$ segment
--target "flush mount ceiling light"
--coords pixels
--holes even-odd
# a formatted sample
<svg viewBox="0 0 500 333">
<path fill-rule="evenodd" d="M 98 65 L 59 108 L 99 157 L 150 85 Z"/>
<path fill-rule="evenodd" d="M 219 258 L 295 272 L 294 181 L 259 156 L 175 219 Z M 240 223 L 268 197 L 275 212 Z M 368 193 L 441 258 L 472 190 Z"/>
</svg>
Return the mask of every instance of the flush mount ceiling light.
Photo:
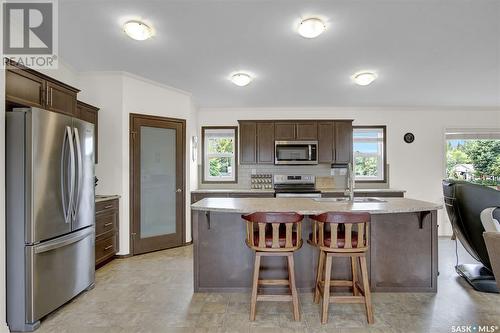
<svg viewBox="0 0 500 333">
<path fill-rule="evenodd" d="M 353 75 L 353 79 L 357 85 L 365 86 L 371 84 L 377 77 L 377 75 L 375 73 L 371 72 L 360 72 Z"/>
<path fill-rule="evenodd" d="M 251 82 L 253 78 L 252 77 L 250 74 L 241 72 L 239 72 L 233 74 L 230 79 L 236 85 L 241 87 L 246 86 Z"/>
<path fill-rule="evenodd" d="M 151 27 L 150 27 L 146 24 L 142 22 L 133 20 L 135 21 L 129 21 L 125 23 L 123 28 L 124 28 L 125 33 L 131 38 L 135 40 L 141 41 L 146 40 L 152 37 L 153 35 L 153 31 Z"/>
<path fill-rule="evenodd" d="M 302 37 L 307 38 L 316 38 L 326 30 L 326 26 L 325 24 L 321 19 L 317 18 L 309 18 L 301 21 L 298 27 L 298 32 Z"/>
</svg>

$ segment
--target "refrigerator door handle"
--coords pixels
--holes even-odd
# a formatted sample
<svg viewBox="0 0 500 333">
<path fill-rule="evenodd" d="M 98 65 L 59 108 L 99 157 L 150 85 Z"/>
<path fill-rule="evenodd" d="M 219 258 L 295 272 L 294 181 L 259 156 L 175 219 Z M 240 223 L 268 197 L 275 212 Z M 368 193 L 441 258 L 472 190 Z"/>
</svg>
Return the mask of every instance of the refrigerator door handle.
<svg viewBox="0 0 500 333">
<path fill-rule="evenodd" d="M 63 140 L 61 158 L 61 198 L 64 217 L 65 223 L 69 223 L 70 221 L 72 202 L 73 193 L 74 165 L 73 147 L 71 129 L 69 126 L 66 126 Z M 66 155 L 67 146 L 69 143 L 70 149 L 70 155 L 71 163 L 70 167 L 69 192 L 69 196 L 67 195 L 68 189 L 67 169 L 68 167 Z"/>
<path fill-rule="evenodd" d="M 82 181 L 83 177 L 82 170 L 83 165 L 82 164 L 82 152 L 80 139 L 78 130 L 75 126 L 74 131 L 74 137 L 76 149 L 77 170 L 76 175 L 77 179 L 75 192 L 74 207 L 72 211 L 73 220 L 76 220 L 79 208 L 81 189 Z"/>
<path fill-rule="evenodd" d="M 94 228 L 88 228 L 81 230 L 59 238 L 54 240 L 49 241 L 43 244 L 35 245 L 34 250 L 35 254 L 43 253 L 69 245 L 77 242 L 83 239 L 88 236 L 94 232 Z"/>
<path fill-rule="evenodd" d="M 75 151 L 73 143 L 71 127 L 67 126 L 66 129 L 67 132 L 70 151 L 70 181 L 69 196 L 68 211 L 68 215 L 66 220 L 66 224 L 71 222 L 72 213 L 74 202 L 75 180 Z"/>
</svg>

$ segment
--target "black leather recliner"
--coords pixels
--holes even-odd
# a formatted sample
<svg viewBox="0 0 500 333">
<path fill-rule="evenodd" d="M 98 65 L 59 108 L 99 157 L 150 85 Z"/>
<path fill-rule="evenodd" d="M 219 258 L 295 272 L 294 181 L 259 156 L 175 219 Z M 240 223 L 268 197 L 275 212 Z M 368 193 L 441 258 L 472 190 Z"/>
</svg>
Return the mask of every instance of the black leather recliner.
<svg viewBox="0 0 500 333">
<path fill-rule="evenodd" d="M 466 279 L 476 290 L 486 292 L 499 292 L 491 269 L 491 265 L 486 246 L 483 236 L 484 228 L 481 222 L 480 213 L 488 207 L 500 207 L 500 191 L 487 187 L 462 181 L 450 180 L 444 180 L 442 184 L 446 209 L 455 234 L 469 254 L 482 264 L 460 264 L 455 267 L 458 274 Z M 496 209 L 493 213 L 493 217 L 500 219 L 500 209 Z"/>
</svg>

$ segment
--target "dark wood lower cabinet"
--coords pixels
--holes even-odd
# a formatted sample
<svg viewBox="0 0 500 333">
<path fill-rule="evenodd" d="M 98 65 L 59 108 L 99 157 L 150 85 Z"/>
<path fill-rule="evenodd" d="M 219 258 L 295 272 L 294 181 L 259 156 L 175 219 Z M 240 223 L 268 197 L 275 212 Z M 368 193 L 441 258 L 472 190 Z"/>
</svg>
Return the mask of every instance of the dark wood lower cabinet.
<svg viewBox="0 0 500 333">
<path fill-rule="evenodd" d="M 113 199 L 109 200 L 96 202 L 96 213 L 95 228 L 96 232 L 95 251 L 95 263 L 96 267 L 100 267 L 114 258 L 118 251 L 119 239 L 118 233 L 119 229 L 119 203 L 118 199 Z"/>
<path fill-rule="evenodd" d="M 437 292 L 438 258 L 437 227 L 437 211 L 425 211 L 421 212 L 386 214 L 372 214 L 370 233 L 370 248 L 367 256 L 371 290 L 375 292 Z M 192 211 L 194 255 L 194 292 L 250 291 L 254 253 L 245 244 L 245 224 L 238 213 Z M 303 247 L 294 254 L 297 286 L 303 291 L 311 291 L 314 286 L 315 273 L 318 257 L 318 249 L 304 242 Z M 261 277 L 275 279 L 286 278 L 285 263 L 282 258 L 265 258 L 262 263 L 263 268 Z M 351 279 L 350 261 L 346 258 L 334 258 L 332 274 L 333 279 Z M 311 223 L 306 216 L 302 224 L 304 241 L 311 234 Z"/>
</svg>

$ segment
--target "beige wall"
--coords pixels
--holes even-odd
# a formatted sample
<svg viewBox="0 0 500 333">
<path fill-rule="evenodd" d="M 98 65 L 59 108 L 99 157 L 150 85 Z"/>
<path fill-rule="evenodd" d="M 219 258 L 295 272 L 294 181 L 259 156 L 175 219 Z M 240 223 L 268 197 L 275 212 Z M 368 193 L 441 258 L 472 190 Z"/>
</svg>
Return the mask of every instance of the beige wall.
<svg viewBox="0 0 500 333">
<path fill-rule="evenodd" d="M 234 109 L 200 108 L 198 116 L 198 122 L 200 126 L 211 125 L 237 125 L 237 120 L 250 119 L 354 119 L 354 125 L 387 125 L 387 161 L 390 165 L 389 172 L 390 188 L 407 190 L 407 197 L 434 202 L 442 202 L 441 181 L 445 175 L 445 148 L 444 133 L 446 128 L 485 128 L 500 127 L 500 109 L 483 109 L 477 108 L 457 109 L 381 108 L 248 108 Z M 442 222 L 440 229 L 440 235 L 451 235 L 451 229 L 443 210 L 439 215 Z M 415 133 L 415 143 L 407 144 L 403 141 L 403 135 L 407 132 Z"/>
</svg>

